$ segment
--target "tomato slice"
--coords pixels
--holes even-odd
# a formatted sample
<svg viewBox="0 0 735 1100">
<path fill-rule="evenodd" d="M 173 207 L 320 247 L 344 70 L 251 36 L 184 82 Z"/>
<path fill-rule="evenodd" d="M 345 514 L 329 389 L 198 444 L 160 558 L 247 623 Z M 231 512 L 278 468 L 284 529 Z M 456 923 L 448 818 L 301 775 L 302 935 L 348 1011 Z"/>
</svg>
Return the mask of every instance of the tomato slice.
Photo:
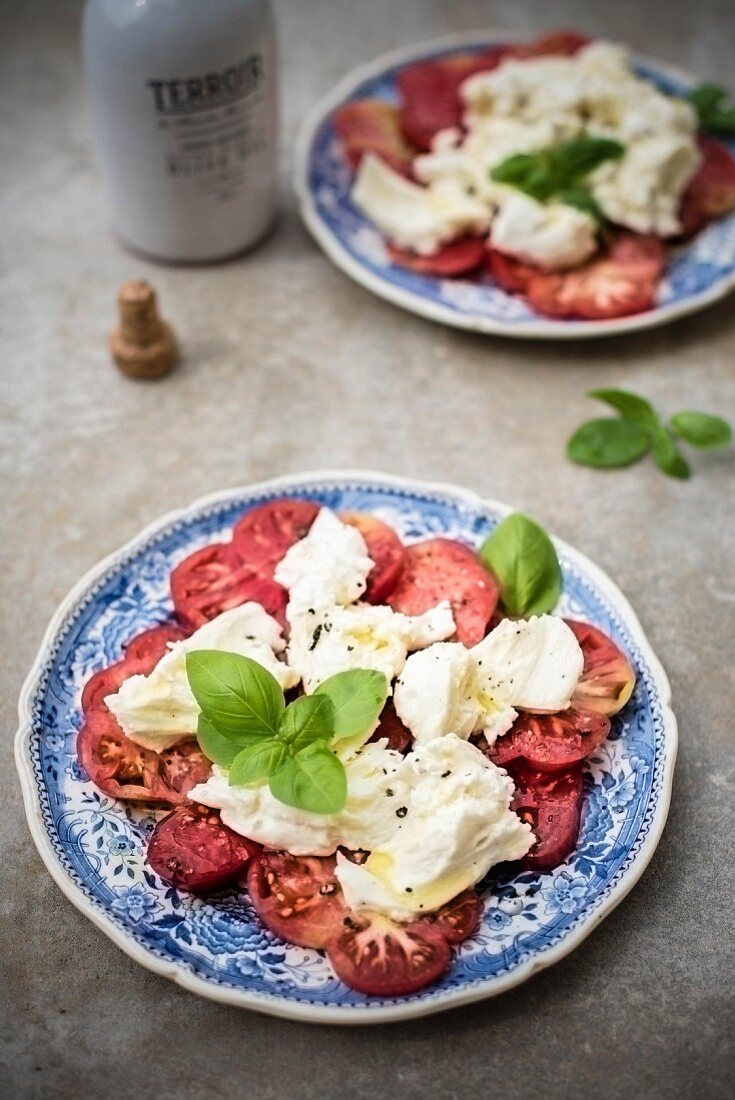
<svg viewBox="0 0 735 1100">
<path fill-rule="evenodd" d="M 527 44 L 509 46 L 505 51 L 504 58 L 524 59 L 555 55 L 564 56 L 572 56 L 591 41 L 589 37 L 574 31 L 562 30 L 547 34 Z"/>
<path fill-rule="evenodd" d="M 418 273 L 429 274 L 447 278 L 463 276 L 476 270 L 485 262 L 486 247 L 484 239 L 469 237 L 445 245 L 435 252 L 426 256 L 404 250 L 389 242 L 388 249 L 391 259 L 398 265 Z"/>
<path fill-rule="evenodd" d="M 500 767 L 506 767 L 510 762 L 520 759 L 525 760 L 531 768 L 541 772 L 553 772 L 567 769 L 572 765 L 582 761 L 598 748 L 610 731 L 610 719 L 600 713 L 570 707 L 568 710 L 553 714 L 523 714 L 517 718 L 509 732 L 499 737 L 494 744 L 483 749 L 490 760 Z"/>
<path fill-rule="evenodd" d="M 107 710 L 93 709 L 87 713 L 85 722 L 77 736 L 77 752 L 79 759 L 90 778 L 98 788 L 111 797 L 135 801 L 160 801 L 172 804 L 181 802 L 181 796 L 166 785 L 160 775 L 158 756 L 151 750 L 147 750 L 128 739 L 111 713 Z"/>
<path fill-rule="evenodd" d="M 504 56 L 505 47 L 493 47 L 482 51 L 471 53 L 458 53 L 447 57 L 419 62 L 405 67 L 398 73 L 396 81 L 402 105 L 400 117 L 403 134 L 410 143 L 423 150 L 429 150 L 433 136 L 442 129 L 459 126 L 463 117 L 459 89 L 465 79 L 477 72 L 494 68 Z"/>
<path fill-rule="evenodd" d="M 520 817 L 530 825 L 536 837 L 536 843 L 522 861 L 528 869 L 541 872 L 551 870 L 567 859 L 577 845 L 583 796 L 583 766 L 578 764 L 562 772 L 552 774 L 536 771 L 524 764 L 516 762 L 507 768 L 516 786 L 512 807 Z"/>
<path fill-rule="evenodd" d="M 540 272 L 539 269 L 507 255 L 491 247 L 487 251 L 487 265 L 494 282 L 502 289 L 510 293 L 524 293 L 532 277 Z"/>
<path fill-rule="evenodd" d="M 135 674 L 149 674 L 168 649 L 168 644 L 182 639 L 187 635 L 179 626 L 167 623 L 146 630 L 134 637 L 125 647 L 123 657 L 118 661 L 94 674 L 85 685 L 82 696 L 82 708 L 85 714 L 93 710 L 101 710 L 109 712 L 104 700 L 107 695 L 116 693 L 124 680 Z"/>
<path fill-rule="evenodd" d="M 266 503 L 246 513 L 235 526 L 233 533 L 233 549 L 242 562 L 271 577 L 276 566 L 291 546 L 307 534 L 320 509 L 318 505 L 306 500 L 284 498 Z"/>
<path fill-rule="evenodd" d="M 444 600 L 450 600 L 456 623 L 458 639 L 467 646 L 474 646 L 484 637 L 499 597 L 500 587 L 495 577 L 481 563 L 473 550 L 461 543 L 447 538 L 436 538 L 407 546 L 401 577 L 387 602 L 396 610 L 409 615 L 419 615 Z"/>
<path fill-rule="evenodd" d="M 397 924 L 384 917 L 373 915 L 348 916 L 341 931 L 330 940 L 326 947 L 327 956 L 338 976 L 350 987 L 366 994 L 386 997 L 401 996 L 418 990 L 436 981 L 447 969 L 451 960 L 451 952 L 445 935 L 430 924 L 418 921 L 408 924 Z"/>
<path fill-rule="evenodd" d="M 462 893 L 433 913 L 421 918 L 421 922 L 429 924 L 442 934 L 450 945 L 457 945 L 471 936 L 479 926 L 483 910 L 483 905 L 475 890 L 471 888 Z"/>
<path fill-rule="evenodd" d="M 158 754 L 158 768 L 165 786 L 180 795 L 182 800 L 187 797 L 192 788 L 200 783 L 206 782 L 211 775 L 212 767 L 211 763 L 201 750 L 196 739 L 189 739 L 178 743 Z"/>
<path fill-rule="evenodd" d="M 365 154 L 370 153 L 378 156 L 399 172 L 406 173 L 410 170 L 411 155 L 402 133 L 398 108 L 380 99 L 362 99 L 342 105 L 333 115 L 332 124 L 344 147 L 346 157 L 351 167 L 356 168 Z"/>
<path fill-rule="evenodd" d="M 168 651 L 170 644 L 182 640 L 187 636 L 185 631 L 178 625 L 171 623 L 166 623 L 146 630 L 135 636 L 125 647 L 125 661 L 140 661 L 150 665 L 150 671 Z"/>
<path fill-rule="evenodd" d="M 573 696 L 573 704 L 581 710 L 593 711 L 609 717 L 618 713 L 630 699 L 635 683 L 635 673 L 629 660 L 604 633 L 588 623 L 566 619 L 566 623 L 574 633 L 583 651 L 584 663 L 582 675 Z"/>
<path fill-rule="evenodd" d="M 529 303 L 541 314 L 566 319 L 598 320 L 629 316 L 652 308 L 655 303 L 656 292 L 665 261 L 665 249 L 661 239 L 622 232 L 606 252 L 571 271 L 560 273 L 538 272 L 529 279 L 525 291 Z"/>
<path fill-rule="evenodd" d="M 214 543 L 188 556 L 173 570 L 170 580 L 173 603 L 177 614 L 183 623 L 193 630 L 225 611 L 249 601 L 258 602 L 281 623 L 285 623 L 286 591 L 269 576 L 263 574 L 248 564 L 243 564 L 230 543 Z"/>
<path fill-rule="evenodd" d="M 158 822 L 150 838 L 147 854 L 148 861 L 155 872 L 166 882 L 178 888 L 198 894 L 221 889 L 241 873 L 251 857 L 259 848 L 256 844 L 240 836 L 222 823 L 217 811 L 193 803 L 178 808 Z"/>
<path fill-rule="evenodd" d="M 388 739 L 388 749 L 403 753 L 408 749 L 414 739 L 410 732 L 401 721 L 397 714 L 392 700 L 388 700 L 381 714 L 379 725 L 372 735 L 369 740 L 376 741 L 386 738 Z"/>
<path fill-rule="evenodd" d="M 403 567 L 405 549 L 396 532 L 386 523 L 370 515 L 362 513 L 342 513 L 340 517 L 342 521 L 358 529 L 366 544 L 368 555 L 375 563 L 367 578 L 367 587 L 363 599 L 374 604 L 384 603 L 394 589 Z"/>
<path fill-rule="evenodd" d="M 248 890 L 253 906 L 266 927 L 284 940 L 301 946 L 322 949 L 340 931 L 349 912 L 344 901 L 340 884 L 334 874 L 336 863 L 335 857 L 297 857 L 285 852 L 264 851 L 250 866 L 247 881 Z"/>
<path fill-rule="evenodd" d="M 735 158 L 728 148 L 709 136 L 699 135 L 698 141 L 703 160 L 698 170 L 689 184 L 683 196 L 679 215 L 684 235 L 692 235 L 711 219 L 721 216 L 735 208 Z"/>
</svg>

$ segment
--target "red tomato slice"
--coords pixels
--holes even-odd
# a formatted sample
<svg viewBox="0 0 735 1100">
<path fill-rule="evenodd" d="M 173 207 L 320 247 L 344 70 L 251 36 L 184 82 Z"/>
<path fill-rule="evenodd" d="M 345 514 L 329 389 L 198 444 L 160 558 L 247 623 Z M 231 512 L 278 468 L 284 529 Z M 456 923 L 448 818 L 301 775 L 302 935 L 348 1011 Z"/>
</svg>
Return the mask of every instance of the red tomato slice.
<svg viewBox="0 0 735 1100">
<path fill-rule="evenodd" d="M 266 503 L 245 514 L 235 526 L 233 534 L 233 548 L 242 562 L 268 576 L 272 576 L 274 568 L 292 545 L 307 534 L 320 509 L 318 505 L 310 501 L 285 498 Z"/>
<path fill-rule="evenodd" d="M 484 263 L 486 251 L 485 241 L 478 238 L 466 238 L 445 245 L 433 254 L 425 256 L 404 250 L 389 243 L 388 250 L 393 262 L 400 266 L 419 273 L 429 274 L 447 278 L 463 276 L 476 270 Z"/>
<path fill-rule="evenodd" d="M 155 872 L 166 882 L 178 888 L 197 893 L 204 893 L 221 889 L 240 874 L 253 854 L 259 850 L 258 846 L 231 830 L 222 823 L 217 811 L 192 803 L 175 810 L 156 825 L 149 842 L 147 854 L 148 861 Z"/>
<path fill-rule="evenodd" d="M 93 711 L 109 712 L 104 700 L 108 695 L 116 693 L 123 681 L 132 675 L 126 661 L 122 660 L 110 666 L 95 673 L 85 684 L 82 695 L 82 709 L 85 715 Z"/>
<path fill-rule="evenodd" d="M 402 723 L 395 710 L 392 700 L 388 700 L 381 714 L 379 725 L 369 740 L 373 742 L 386 738 L 388 739 L 388 749 L 403 753 L 407 750 L 413 740 L 411 733 Z"/>
<path fill-rule="evenodd" d="M 711 137 L 700 135 L 698 141 L 703 160 L 698 170 L 685 191 L 679 215 L 682 223 L 684 235 L 692 235 L 711 219 L 724 215 L 735 208 L 735 159 L 729 149 Z"/>
<path fill-rule="evenodd" d="M 345 149 L 345 154 L 351 167 L 356 168 L 365 154 L 372 153 L 378 156 L 399 172 L 407 174 L 410 170 L 411 154 L 402 134 L 398 109 L 393 105 L 379 99 L 364 99 L 345 104 L 336 111 L 332 118 L 332 124 Z"/>
<path fill-rule="evenodd" d="M 402 104 L 400 117 L 403 133 L 410 143 L 424 150 L 430 148 L 432 138 L 440 130 L 461 125 L 462 107 L 459 92 L 460 86 L 465 79 L 477 72 L 493 69 L 504 56 L 505 47 L 494 47 L 475 53 L 461 53 L 438 59 L 420 62 L 406 67 L 398 73 L 396 81 Z"/>
<path fill-rule="evenodd" d="M 181 801 L 181 795 L 166 785 L 159 772 L 159 762 L 157 754 L 140 746 L 129 740 L 109 711 L 94 709 L 87 713 L 85 722 L 77 737 L 77 754 L 82 765 L 94 784 L 108 796 L 133 801 L 157 801 L 174 804 Z"/>
<path fill-rule="evenodd" d="M 575 635 L 582 649 L 584 657 L 584 669 L 573 698 L 573 704 L 581 710 L 593 711 L 609 717 L 619 712 L 630 699 L 635 683 L 635 673 L 628 659 L 604 633 L 588 623 L 570 620 L 564 620 Z"/>
<path fill-rule="evenodd" d="M 247 881 L 248 890 L 253 906 L 266 927 L 284 940 L 301 946 L 322 949 L 340 931 L 349 912 L 344 902 L 341 887 L 334 874 L 336 863 L 335 857 L 297 857 L 285 852 L 264 851 L 250 866 Z"/>
<path fill-rule="evenodd" d="M 429 924 L 442 934 L 450 945 L 457 945 L 471 936 L 479 926 L 483 910 L 482 903 L 475 890 L 471 888 L 462 893 L 433 913 L 421 918 L 421 922 Z"/>
<path fill-rule="evenodd" d="M 374 604 L 384 603 L 395 587 L 403 566 L 405 551 L 404 547 L 395 531 L 387 524 L 370 515 L 361 513 L 342 513 L 340 517 L 342 521 L 358 529 L 366 544 L 368 554 L 375 564 L 368 576 L 364 600 Z"/>
<path fill-rule="evenodd" d="M 549 316 L 568 319 L 596 320 L 623 317 L 642 312 L 653 307 L 659 280 L 665 261 L 665 249 L 661 239 L 622 232 L 616 239 L 608 251 L 573 270 L 561 273 L 536 273 L 529 280 L 525 291 L 528 301 L 538 312 Z"/>
<path fill-rule="evenodd" d="M 524 821 L 530 824 L 536 837 L 536 843 L 523 860 L 523 865 L 531 870 L 541 872 L 550 870 L 562 863 L 574 850 L 578 841 L 583 792 L 583 766 L 579 764 L 565 771 L 552 774 L 535 771 L 522 763 L 515 763 L 508 768 L 516 787 L 512 807 Z"/>
<path fill-rule="evenodd" d="M 193 630 L 225 611 L 249 601 L 256 601 L 283 624 L 285 620 L 287 592 L 269 576 L 263 574 L 249 564 L 243 564 L 230 543 L 216 543 L 195 552 L 182 561 L 172 572 L 170 580 L 173 602 L 177 614 L 184 624 Z"/>
<path fill-rule="evenodd" d="M 166 787 L 180 795 L 182 800 L 187 797 L 193 787 L 204 782 L 211 776 L 212 764 L 203 753 L 195 739 L 189 739 L 180 742 L 158 754 L 159 771 Z"/>
<path fill-rule="evenodd" d="M 500 288 L 510 293 L 524 293 L 532 277 L 539 273 L 540 269 L 533 267 L 490 247 L 487 251 L 487 266 L 494 281 Z"/>
<path fill-rule="evenodd" d="M 338 976 L 350 987 L 366 994 L 387 997 L 406 995 L 434 982 L 447 970 L 451 960 L 451 953 L 446 937 L 436 928 L 426 923 L 418 921 L 408 924 L 397 924 L 386 918 L 376 915 L 369 916 L 348 916 L 341 932 L 333 937 L 326 946 L 327 956 Z"/>
<path fill-rule="evenodd" d="M 450 600 L 456 623 L 458 639 L 468 647 L 477 644 L 485 635 L 487 627 L 497 603 L 500 590 L 497 580 L 481 563 L 473 550 L 459 542 L 444 538 L 436 538 L 407 546 L 402 575 L 387 602 L 396 610 L 409 615 L 418 615 L 430 609 L 443 600 Z"/>
<path fill-rule="evenodd" d="M 124 680 L 135 674 L 149 674 L 168 649 L 168 643 L 180 640 L 186 636 L 184 631 L 174 624 L 163 624 L 140 633 L 125 646 L 124 654 L 121 660 L 95 673 L 85 685 L 82 696 L 82 708 L 85 714 L 92 710 L 108 711 L 104 700 L 107 695 L 116 693 Z"/>
<path fill-rule="evenodd" d="M 503 59 L 510 57 L 517 59 L 524 59 L 555 55 L 566 56 L 572 56 L 591 41 L 589 37 L 574 31 L 557 31 L 545 35 L 530 43 L 523 45 L 514 45 L 507 48 Z"/>
<path fill-rule="evenodd" d="M 517 718 L 509 732 L 499 737 L 493 745 L 483 750 L 492 762 L 501 767 L 519 759 L 525 760 L 531 768 L 541 772 L 554 772 L 566 769 L 582 761 L 596 750 L 609 733 L 610 721 L 605 715 L 592 711 L 585 711 L 571 707 L 567 710 L 554 714 L 523 714 Z"/>
<path fill-rule="evenodd" d="M 186 633 L 178 625 L 171 623 L 166 623 L 146 630 L 134 637 L 125 647 L 125 660 L 150 662 L 151 670 L 168 651 L 170 644 L 181 640 L 186 637 Z"/>
</svg>

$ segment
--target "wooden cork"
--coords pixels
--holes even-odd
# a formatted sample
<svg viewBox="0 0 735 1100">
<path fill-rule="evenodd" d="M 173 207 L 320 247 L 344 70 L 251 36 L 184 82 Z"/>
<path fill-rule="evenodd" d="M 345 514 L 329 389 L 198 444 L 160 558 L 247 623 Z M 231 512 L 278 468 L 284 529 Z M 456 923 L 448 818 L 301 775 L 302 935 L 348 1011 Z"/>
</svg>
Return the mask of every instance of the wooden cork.
<svg viewBox="0 0 735 1100">
<path fill-rule="evenodd" d="M 109 343 L 115 363 L 124 374 L 137 379 L 154 379 L 165 375 L 176 365 L 178 358 L 176 342 L 170 327 L 158 314 L 155 290 L 145 280 L 133 280 L 123 284 L 118 293 L 118 301 L 120 320 L 119 326 L 111 333 Z"/>
</svg>

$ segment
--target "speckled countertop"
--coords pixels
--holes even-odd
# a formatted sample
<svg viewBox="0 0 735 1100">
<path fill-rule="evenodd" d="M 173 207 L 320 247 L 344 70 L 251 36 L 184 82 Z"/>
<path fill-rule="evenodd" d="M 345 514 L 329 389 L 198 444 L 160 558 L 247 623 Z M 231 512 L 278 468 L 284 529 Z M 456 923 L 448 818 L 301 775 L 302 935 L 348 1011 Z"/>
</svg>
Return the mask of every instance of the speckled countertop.
<svg viewBox="0 0 735 1100">
<path fill-rule="evenodd" d="M 80 5 L 74 0 L 5 0 L 0 9 L 2 184 L 0 250 L 0 340 L 2 344 L 2 703 L 5 734 L 0 772 L 1 1093 L 13 1097 L 300 1098 L 465 1098 L 724 1098 L 733 1064 L 733 753 L 735 597 L 734 453 L 699 455 L 689 484 L 664 479 L 650 464 L 607 475 L 574 467 L 564 459 L 564 440 L 592 410 L 583 393 L 596 385 L 622 385 L 644 393 L 665 410 L 695 406 L 735 417 L 735 298 L 665 329 L 593 344 L 525 344 L 452 332 L 409 316 L 373 298 L 332 268 L 300 227 L 286 183 L 289 142 L 305 108 L 355 65 L 388 48 L 487 23 L 529 32 L 563 24 L 613 36 L 722 82 L 731 79 L 735 14 L 727 0 L 558 0 L 551 6 L 524 0 L 421 2 L 310 0 L 277 3 L 282 43 L 285 113 L 283 212 L 277 231 L 256 253 L 225 266 L 195 269 L 153 267 L 124 253 L 109 234 L 83 104 L 77 44 Z M 325 467 L 365 467 L 458 483 L 527 510 L 598 562 L 625 589 L 671 678 L 682 739 L 671 816 L 657 855 L 635 891 L 571 957 L 501 998 L 425 1020 L 360 1031 L 288 1023 L 201 1001 L 129 960 L 65 899 L 41 864 L 25 826 L 11 746 L 18 690 L 54 607 L 83 571 L 161 513 L 209 491 L 281 473 Z M 117 375 L 104 350 L 118 284 L 138 274 L 152 279 L 186 352 L 181 369 L 159 385 L 136 384 Z"/>
</svg>

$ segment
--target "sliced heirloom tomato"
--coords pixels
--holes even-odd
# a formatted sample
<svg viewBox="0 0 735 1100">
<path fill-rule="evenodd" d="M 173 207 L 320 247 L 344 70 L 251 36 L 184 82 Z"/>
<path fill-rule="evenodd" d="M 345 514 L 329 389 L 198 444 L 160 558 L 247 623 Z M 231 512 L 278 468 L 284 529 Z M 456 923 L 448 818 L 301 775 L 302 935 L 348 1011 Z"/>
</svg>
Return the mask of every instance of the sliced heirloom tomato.
<svg viewBox="0 0 735 1100">
<path fill-rule="evenodd" d="M 592 711 L 610 717 L 618 713 L 630 699 L 635 685 L 635 673 L 628 659 L 604 633 L 588 623 L 566 619 L 566 623 L 576 636 L 584 655 L 584 668 L 572 700 L 574 706 L 582 710 Z"/>
<path fill-rule="evenodd" d="M 419 920 L 408 924 L 398 924 L 377 914 L 348 916 L 340 933 L 332 938 L 326 946 L 327 956 L 338 976 L 351 988 L 367 994 L 387 997 L 406 995 L 434 982 L 448 969 L 451 959 L 451 952 L 446 936 L 435 927 Z"/>
<path fill-rule="evenodd" d="M 198 550 L 183 560 L 173 571 L 170 579 L 172 598 L 177 615 L 186 626 L 194 630 L 223 612 L 249 601 L 258 602 L 281 623 L 285 622 L 286 591 L 270 577 L 263 574 L 249 564 L 244 564 L 230 543 L 215 543 Z"/>
<path fill-rule="evenodd" d="M 551 774 L 537 771 L 518 761 L 507 768 L 516 786 L 511 808 L 532 828 L 537 841 L 521 863 L 530 870 L 541 872 L 551 870 L 567 859 L 577 846 L 583 797 L 583 766 L 578 764 L 563 772 Z"/>
<path fill-rule="evenodd" d="M 487 267 L 495 283 L 502 289 L 510 293 L 524 293 L 532 277 L 540 273 L 539 269 L 490 247 L 487 251 Z"/>
<path fill-rule="evenodd" d="M 475 271 L 485 262 L 486 248 L 484 239 L 469 237 L 445 245 L 432 254 L 424 255 L 404 250 L 393 244 L 388 243 L 388 251 L 393 262 L 402 267 L 416 272 L 447 278 L 458 277 Z"/>
<path fill-rule="evenodd" d="M 245 514 L 234 527 L 232 542 L 233 549 L 243 563 L 256 569 L 266 576 L 272 577 L 274 569 L 291 546 L 302 539 L 308 532 L 320 509 L 318 505 L 306 500 L 283 498 L 259 506 Z"/>
<path fill-rule="evenodd" d="M 629 316 L 652 308 L 655 303 L 656 292 L 666 257 L 664 244 L 659 238 L 621 232 L 606 252 L 575 269 L 559 273 L 536 272 L 529 280 L 525 288 L 526 299 L 538 312 L 548 316 L 565 319 L 600 320 Z"/>
<path fill-rule="evenodd" d="M 589 37 L 574 31 L 563 30 L 561 31 L 551 32 L 527 44 L 514 45 L 507 48 L 504 54 L 504 59 L 512 58 L 521 60 L 547 56 L 572 56 L 592 41 Z"/>
<path fill-rule="evenodd" d="M 483 905 L 475 890 L 470 888 L 462 893 L 433 913 L 421 918 L 421 922 L 425 923 L 434 928 L 442 934 L 450 945 L 458 945 L 471 936 L 479 926 L 483 910 Z"/>
<path fill-rule="evenodd" d="M 228 828 L 221 821 L 218 812 L 201 805 L 192 803 L 175 810 L 156 825 L 148 844 L 147 859 L 154 871 L 166 882 L 178 888 L 197 893 L 204 893 L 220 889 L 238 877 L 259 847 Z"/>
<path fill-rule="evenodd" d="M 407 546 L 402 574 L 395 589 L 387 600 L 391 607 L 408 615 L 419 615 L 447 599 L 451 604 L 457 628 L 457 638 L 468 647 L 476 644 L 484 637 L 498 600 L 500 589 L 496 578 L 481 563 L 473 550 L 461 543 L 447 538 L 435 538 Z"/>
<path fill-rule="evenodd" d="M 357 168 L 364 155 L 371 153 L 379 157 L 402 174 L 410 172 L 411 152 L 402 134 L 399 112 L 395 106 L 379 99 L 362 99 L 342 105 L 333 115 L 332 124 L 343 145 L 346 157 L 351 167 Z"/>
<path fill-rule="evenodd" d="M 180 627 L 170 622 L 149 629 L 139 634 L 126 644 L 123 657 L 118 661 L 94 674 L 86 683 L 82 695 L 82 708 L 85 714 L 93 710 L 109 711 L 104 702 L 105 697 L 118 691 L 123 681 L 136 674 L 148 675 L 168 650 L 169 644 L 183 639 L 187 635 Z"/>
<path fill-rule="evenodd" d="M 709 221 L 725 214 L 735 208 L 735 158 L 728 148 L 711 137 L 700 135 L 698 140 L 702 161 L 699 168 L 685 190 L 679 213 L 683 234 L 689 237 Z"/>
<path fill-rule="evenodd" d="M 413 739 L 411 732 L 404 725 L 396 713 L 392 700 L 388 700 L 381 714 L 379 725 L 372 735 L 369 740 L 373 742 L 387 738 L 389 749 L 399 752 L 404 753 L 412 743 Z"/>
<path fill-rule="evenodd" d="M 264 851 L 249 867 L 247 882 L 248 891 L 252 904 L 265 926 L 272 932 L 287 941 L 300 946 L 321 949 L 340 931 L 349 912 L 344 901 L 340 884 L 334 874 L 336 863 L 335 857 L 298 857 L 285 852 Z"/>
<path fill-rule="evenodd" d="M 196 739 L 186 739 L 162 751 L 158 756 L 160 774 L 167 789 L 181 796 L 181 800 L 185 799 L 193 787 L 204 782 L 210 777 L 212 770 L 211 761 L 203 754 Z"/>
<path fill-rule="evenodd" d="M 386 523 L 368 514 L 360 513 L 342 513 L 340 517 L 342 521 L 356 528 L 362 536 L 366 544 L 368 556 L 375 563 L 367 578 L 367 588 L 363 598 L 367 601 L 374 604 L 385 603 L 386 599 L 394 589 L 402 570 L 404 559 L 405 549 L 396 532 Z"/>
<path fill-rule="evenodd" d="M 178 625 L 171 623 L 166 623 L 148 629 L 135 636 L 131 641 L 126 644 L 124 651 L 124 659 L 149 663 L 151 670 L 168 651 L 170 644 L 183 640 L 187 636 L 185 631 Z"/>
<path fill-rule="evenodd" d="M 567 710 L 554 714 L 522 714 L 517 718 L 509 732 L 499 737 L 494 744 L 483 750 L 491 761 L 502 768 L 512 762 L 523 758 L 532 769 L 541 772 L 554 772 L 564 770 L 582 761 L 595 751 L 608 735 L 610 728 L 609 718 L 594 711 L 585 711 L 571 707 Z"/>
</svg>

